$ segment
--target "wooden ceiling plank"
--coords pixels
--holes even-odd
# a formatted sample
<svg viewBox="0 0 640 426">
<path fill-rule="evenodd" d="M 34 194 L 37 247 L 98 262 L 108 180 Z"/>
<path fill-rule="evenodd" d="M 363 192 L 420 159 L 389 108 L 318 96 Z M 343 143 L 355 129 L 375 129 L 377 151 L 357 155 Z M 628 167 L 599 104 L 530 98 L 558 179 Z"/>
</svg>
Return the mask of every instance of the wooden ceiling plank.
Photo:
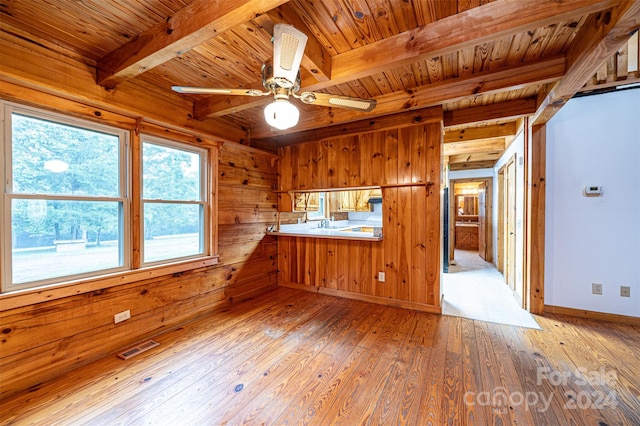
<svg viewBox="0 0 640 426">
<path fill-rule="evenodd" d="M 489 65 L 489 69 L 496 69 L 508 65 L 507 62 L 510 52 L 510 48 L 513 41 L 513 37 L 506 39 L 501 39 L 496 42 L 492 50 Z"/>
<path fill-rule="evenodd" d="M 537 100 L 534 98 L 526 98 L 524 99 L 519 99 L 464 109 L 460 109 L 453 111 L 446 111 L 444 114 L 444 127 L 450 127 L 492 121 L 500 119 L 509 119 L 518 118 L 534 114 L 537 106 Z"/>
<path fill-rule="evenodd" d="M 516 1 L 498 0 L 431 23 L 419 28 L 396 35 L 337 55 L 333 57 L 331 79 L 333 84 L 364 77 L 384 70 L 451 53 L 498 38 L 511 36 L 579 15 L 594 13 L 615 6 L 620 0 L 571 0 L 560 2 L 553 0 L 522 0 Z"/>
<path fill-rule="evenodd" d="M 561 107 L 583 87 L 602 65 L 611 58 L 622 45 L 628 41 L 632 34 L 640 28 L 640 0 L 623 0 L 618 6 L 597 14 L 590 16 L 578 33 L 567 54 L 567 71 L 565 76 L 546 91 L 546 95 L 540 96 L 539 107 L 532 120 L 532 125 L 542 125 L 549 121 Z"/>
<path fill-rule="evenodd" d="M 359 33 L 359 38 L 363 39 L 366 43 L 370 43 L 385 37 L 385 34 L 381 34 L 382 27 L 376 24 L 373 14 L 374 9 L 370 8 L 366 1 L 358 0 L 352 0 L 347 2 L 344 2 L 355 28 L 357 28 Z"/>
<path fill-rule="evenodd" d="M 488 139 L 498 137 L 503 137 L 515 135 L 517 130 L 516 124 L 515 120 L 511 122 L 489 126 L 471 128 L 450 130 L 445 130 L 444 142 L 471 141 L 470 140 Z"/>
<path fill-rule="evenodd" d="M 506 143 L 505 138 L 495 138 L 489 139 L 475 141 L 453 142 L 443 143 L 443 155 L 451 156 L 465 154 L 475 154 L 491 152 L 502 152 L 506 147 Z"/>
<path fill-rule="evenodd" d="M 392 4 L 389 8 L 389 12 L 394 16 L 396 23 L 397 27 L 401 33 L 402 32 L 418 27 L 424 24 L 418 22 L 415 15 L 415 8 L 413 4 L 409 1 L 402 1 Z M 382 0 L 383 3 L 388 1 L 386 0 Z"/>
<path fill-rule="evenodd" d="M 152 27 L 134 39 L 102 58 L 98 63 L 96 82 L 107 88 L 112 88 L 123 82 L 176 57 L 223 32 L 285 3 L 288 0 L 218 0 L 214 6 L 210 0 L 198 0 L 181 9 L 172 16 Z"/>
<path fill-rule="evenodd" d="M 336 23 L 337 16 L 330 8 L 326 1 L 313 2 L 311 1 L 297 1 L 289 3 L 296 13 L 306 22 L 308 27 L 314 29 L 313 33 L 318 40 L 331 52 L 335 55 L 335 53 L 344 51 L 352 48 L 351 42 L 347 40 Z"/>
</svg>

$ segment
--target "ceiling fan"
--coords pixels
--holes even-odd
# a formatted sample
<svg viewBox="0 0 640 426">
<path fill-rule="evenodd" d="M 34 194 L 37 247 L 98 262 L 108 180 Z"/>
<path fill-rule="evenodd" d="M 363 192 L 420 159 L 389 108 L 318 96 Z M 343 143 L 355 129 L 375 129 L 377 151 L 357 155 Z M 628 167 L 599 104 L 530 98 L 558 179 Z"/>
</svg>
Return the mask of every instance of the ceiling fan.
<svg viewBox="0 0 640 426">
<path fill-rule="evenodd" d="M 289 101 L 289 97 L 295 98 L 306 104 L 340 108 L 367 112 L 373 110 L 376 105 L 376 99 L 367 99 L 307 91 L 298 94 L 300 87 L 300 74 L 299 70 L 307 40 L 307 36 L 293 26 L 285 24 L 276 24 L 274 28 L 273 43 L 274 48 L 273 61 L 262 65 L 262 83 L 266 91 L 254 89 L 236 89 L 180 86 L 171 86 L 174 91 L 185 94 L 239 95 L 244 96 L 263 96 L 270 95 L 274 96 L 274 102 L 266 106 L 264 112 L 267 123 L 273 127 L 282 130 L 289 128 L 297 124 L 299 117 L 299 110 Z"/>
</svg>

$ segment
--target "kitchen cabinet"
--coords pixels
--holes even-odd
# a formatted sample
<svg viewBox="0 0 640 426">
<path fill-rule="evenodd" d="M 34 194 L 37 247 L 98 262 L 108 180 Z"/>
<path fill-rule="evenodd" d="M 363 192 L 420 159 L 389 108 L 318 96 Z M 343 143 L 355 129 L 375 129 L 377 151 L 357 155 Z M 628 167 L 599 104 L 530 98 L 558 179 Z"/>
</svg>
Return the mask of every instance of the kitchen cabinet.
<svg viewBox="0 0 640 426">
<path fill-rule="evenodd" d="M 369 203 L 368 203 L 371 190 L 354 190 L 352 191 L 341 191 L 339 199 L 340 201 L 339 211 L 354 212 L 366 212 L 370 211 Z"/>
<path fill-rule="evenodd" d="M 314 192 L 300 193 L 296 192 L 294 195 L 294 211 L 319 211 L 319 201 L 320 197 L 318 192 Z"/>
<path fill-rule="evenodd" d="M 455 229 L 455 248 L 462 249 L 473 250 L 477 250 L 479 246 L 479 229 L 477 223 L 466 223 L 462 224 L 456 224 Z"/>
</svg>

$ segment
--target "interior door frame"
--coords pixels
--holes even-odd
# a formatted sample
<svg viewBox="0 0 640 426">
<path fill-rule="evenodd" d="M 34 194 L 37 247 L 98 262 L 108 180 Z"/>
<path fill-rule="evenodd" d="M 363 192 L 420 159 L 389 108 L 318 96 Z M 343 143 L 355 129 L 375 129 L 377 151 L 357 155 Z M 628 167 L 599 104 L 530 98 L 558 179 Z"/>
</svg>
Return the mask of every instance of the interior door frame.
<svg viewBox="0 0 640 426">
<path fill-rule="evenodd" d="M 505 218 L 505 199 L 506 195 L 505 176 L 505 167 L 504 165 L 497 171 L 497 189 L 496 193 L 497 201 L 497 219 L 496 242 L 496 258 L 494 263 L 498 271 L 504 276 L 505 270 Z"/>
<path fill-rule="evenodd" d="M 499 241 L 500 266 L 496 267 L 502 272 L 506 284 L 512 291 L 516 300 L 522 307 L 526 307 L 526 289 L 523 282 L 522 294 L 518 293 L 518 288 L 517 275 L 518 271 L 517 250 L 517 228 L 516 224 L 517 218 L 517 203 L 518 181 L 517 177 L 518 173 L 517 155 L 515 154 L 505 162 L 498 172 L 499 182 L 499 191 L 502 203 L 499 203 L 500 215 L 498 219 L 498 226 L 499 230 L 498 241 L 502 236 L 502 241 Z M 513 164 L 513 177 L 508 173 L 509 167 Z M 511 212 L 509 208 L 509 204 L 510 195 L 513 199 L 511 203 L 513 207 Z M 509 185 L 512 181 L 513 194 L 510 194 Z M 511 228 L 514 234 L 509 234 Z"/>
<path fill-rule="evenodd" d="M 485 245 L 490 249 L 491 258 L 493 258 L 493 211 L 492 207 L 493 201 L 493 177 L 481 177 L 477 178 L 471 178 L 451 179 L 449 185 L 449 215 L 450 213 L 449 228 L 450 236 L 455 234 L 455 216 L 456 218 L 455 205 L 456 200 L 455 187 L 455 183 L 468 183 L 470 182 L 485 183 L 485 187 L 488 188 L 485 199 L 487 213 L 488 211 L 485 233 Z M 455 245 L 451 237 L 450 237 L 449 246 L 449 253 L 450 261 L 454 259 L 455 249 Z"/>
<path fill-rule="evenodd" d="M 489 178 L 480 184 L 484 187 L 484 210 L 483 214 L 484 218 L 484 254 L 480 253 L 480 255 L 485 261 L 493 263 L 494 257 L 493 231 L 494 213 L 493 203 L 494 197 L 493 178 Z M 481 207 L 480 202 L 482 196 L 479 192 L 478 198 L 479 204 L 479 208 Z M 480 218 L 479 220 L 479 226 L 480 224 Z"/>
</svg>

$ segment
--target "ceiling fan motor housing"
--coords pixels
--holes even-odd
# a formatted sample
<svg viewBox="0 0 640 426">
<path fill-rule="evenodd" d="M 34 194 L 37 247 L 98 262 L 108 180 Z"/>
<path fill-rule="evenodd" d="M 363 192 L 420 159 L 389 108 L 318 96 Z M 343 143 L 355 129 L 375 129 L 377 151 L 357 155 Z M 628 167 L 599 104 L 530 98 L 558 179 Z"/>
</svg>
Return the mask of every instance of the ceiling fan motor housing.
<svg viewBox="0 0 640 426">
<path fill-rule="evenodd" d="M 274 89 L 279 88 L 290 89 L 290 92 L 296 93 L 300 88 L 301 82 L 299 69 L 298 71 L 294 83 L 283 77 L 274 77 L 273 72 L 273 65 L 271 61 L 267 61 L 262 66 L 262 78 L 263 86 L 266 90 L 270 91 Z"/>
</svg>

